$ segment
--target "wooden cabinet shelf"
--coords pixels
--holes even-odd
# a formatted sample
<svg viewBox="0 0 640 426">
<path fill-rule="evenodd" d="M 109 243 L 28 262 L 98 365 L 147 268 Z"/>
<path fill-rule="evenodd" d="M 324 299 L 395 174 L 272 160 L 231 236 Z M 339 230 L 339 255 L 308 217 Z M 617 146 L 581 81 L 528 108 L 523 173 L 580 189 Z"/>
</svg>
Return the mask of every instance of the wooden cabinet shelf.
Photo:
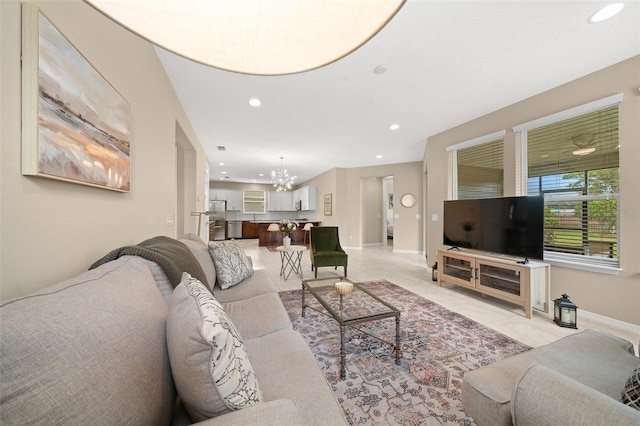
<svg viewBox="0 0 640 426">
<path fill-rule="evenodd" d="M 499 258 L 467 252 L 455 252 L 438 250 L 438 263 L 440 267 L 437 284 L 441 286 L 442 282 L 463 286 L 474 290 L 524 307 L 527 318 L 531 318 L 533 308 L 542 310 L 546 313 L 550 313 L 550 265 L 545 263 L 532 261 L 526 264 L 518 264 L 514 259 Z"/>
</svg>

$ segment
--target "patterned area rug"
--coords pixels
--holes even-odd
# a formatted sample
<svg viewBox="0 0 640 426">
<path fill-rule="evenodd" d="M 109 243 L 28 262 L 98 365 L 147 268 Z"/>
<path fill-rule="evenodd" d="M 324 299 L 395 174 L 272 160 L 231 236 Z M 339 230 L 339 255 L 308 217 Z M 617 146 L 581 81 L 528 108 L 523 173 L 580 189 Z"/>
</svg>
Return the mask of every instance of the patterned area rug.
<svg viewBox="0 0 640 426">
<path fill-rule="evenodd" d="M 362 283 L 362 285 L 401 311 L 402 363 L 396 366 L 392 347 L 352 328 L 347 330 L 347 347 L 346 380 L 339 380 L 339 353 L 340 349 L 339 326 L 334 319 L 308 308 L 306 318 L 301 318 L 301 290 L 279 292 L 296 330 L 304 336 L 341 405 L 350 424 L 425 425 L 454 424 L 469 425 L 473 422 L 463 411 L 461 400 L 461 386 L 464 373 L 531 348 L 489 328 L 384 280 Z M 361 329 L 392 343 L 395 338 L 395 319 L 385 319 L 358 325 Z M 307 303 L 317 309 L 325 311 L 312 295 L 306 294 Z"/>
</svg>

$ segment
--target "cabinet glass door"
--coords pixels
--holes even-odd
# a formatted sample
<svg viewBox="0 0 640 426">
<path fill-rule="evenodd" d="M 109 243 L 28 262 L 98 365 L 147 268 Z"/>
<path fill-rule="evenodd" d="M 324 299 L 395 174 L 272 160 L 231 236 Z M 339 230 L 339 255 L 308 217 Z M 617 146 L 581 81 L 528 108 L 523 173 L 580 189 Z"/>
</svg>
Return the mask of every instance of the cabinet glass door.
<svg viewBox="0 0 640 426">
<path fill-rule="evenodd" d="M 494 266 L 482 263 L 480 263 L 479 266 L 479 285 L 517 296 L 521 296 L 521 274 L 519 270 L 509 269 Z"/>
<path fill-rule="evenodd" d="M 454 257 L 450 257 L 445 255 L 443 257 L 442 273 L 451 277 L 457 278 L 461 280 L 471 282 L 473 278 L 470 260 L 462 259 Z"/>
</svg>

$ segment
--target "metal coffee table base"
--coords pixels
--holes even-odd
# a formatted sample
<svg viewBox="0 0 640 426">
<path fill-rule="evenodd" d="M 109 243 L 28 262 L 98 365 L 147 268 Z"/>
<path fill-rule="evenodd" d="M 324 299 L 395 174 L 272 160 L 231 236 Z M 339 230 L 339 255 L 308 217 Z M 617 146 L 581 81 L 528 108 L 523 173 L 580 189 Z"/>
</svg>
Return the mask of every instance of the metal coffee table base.
<svg viewBox="0 0 640 426">
<path fill-rule="evenodd" d="M 396 324 L 396 340 L 395 344 L 382 339 L 356 327 L 353 328 L 393 347 L 395 352 L 395 365 L 401 365 L 401 351 L 400 328 L 400 318 L 398 315 L 395 320 Z M 348 325 L 340 325 L 340 379 L 345 379 L 346 375 L 346 361 L 345 338 L 345 332 Z M 302 316 L 304 317 L 304 312 Z"/>
<path fill-rule="evenodd" d="M 327 304 L 323 299 L 315 294 L 310 287 L 307 287 L 303 281 L 302 288 L 302 318 L 306 317 L 306 308 L 312 309 L 337 321 L 340 326 L 340 379 L 345 379 L 346 375 L 346 328 L 351 327 L 376 339 L 393 347 L 395 354 L 395 364 L 400 365 L 402 356 L 401 351 L 400 322 L 400 312 L 396 309 L 384 302 L 368 291 L 354 284 L 359 289 L 391 309 L 389 312 L 367 317 L 344 320 L 337 315 Z M 357 324 L 384 319 L 395 317 L 396 329 L 395 344 L 382 339 L 356 327 Z M 308 289 L 325 308 L 326 308 L 330 315 L 306 304 L 305 299 L 305 290 Z M 340 311 L 342 310 L 343 300 L 343 295 L 340 295 Z"/>
</svg>

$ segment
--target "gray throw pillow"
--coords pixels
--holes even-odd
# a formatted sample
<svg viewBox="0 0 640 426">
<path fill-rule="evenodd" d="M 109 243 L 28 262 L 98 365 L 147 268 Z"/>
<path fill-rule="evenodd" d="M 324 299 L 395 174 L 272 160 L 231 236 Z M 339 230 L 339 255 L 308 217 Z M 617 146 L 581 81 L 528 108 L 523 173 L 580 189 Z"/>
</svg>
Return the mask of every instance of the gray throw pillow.
<svg viewBox="0 0 640 426">
<path fill-rule="evenodd" d="M 241 247 L 234 241 L 226 241 L 222 242 L 209 242 L 209 252 L 214 263 L 217 277 L 217 282 L 223 290 L 235 285 L 248 278 L 253 274 L 252 262 Z"/>
<path fill-rule="evenodd" d="M 212 292 L 216 281 L 216 271 L 214 263 L 209 252 L 207 244 L 197 236 L 192 234 L 188 234 L 183 237 L 179 241 L 186 245 L 198 262 L 206 276 L 210 289 Z"/>
<path fill-rule="evenodd" d="M 193 421 L 198 422 L 232 410 L 236 410 L 259 403 L 264 399 L 259 388 L 257 378 L 241 337 L 219 303 L 201 282 L 184 272 L 181 281 L 171 296 L 167 321 L 167 342 L 172 372 L 178 393 Z"/>
<path fill-rule="evenodd" d="M 622 391 L 621 400 L 623 403 L 635 409 L 640 410 L 640 367 L 637 367 L 626 381 L 624 390 Z"/>
</svg>

